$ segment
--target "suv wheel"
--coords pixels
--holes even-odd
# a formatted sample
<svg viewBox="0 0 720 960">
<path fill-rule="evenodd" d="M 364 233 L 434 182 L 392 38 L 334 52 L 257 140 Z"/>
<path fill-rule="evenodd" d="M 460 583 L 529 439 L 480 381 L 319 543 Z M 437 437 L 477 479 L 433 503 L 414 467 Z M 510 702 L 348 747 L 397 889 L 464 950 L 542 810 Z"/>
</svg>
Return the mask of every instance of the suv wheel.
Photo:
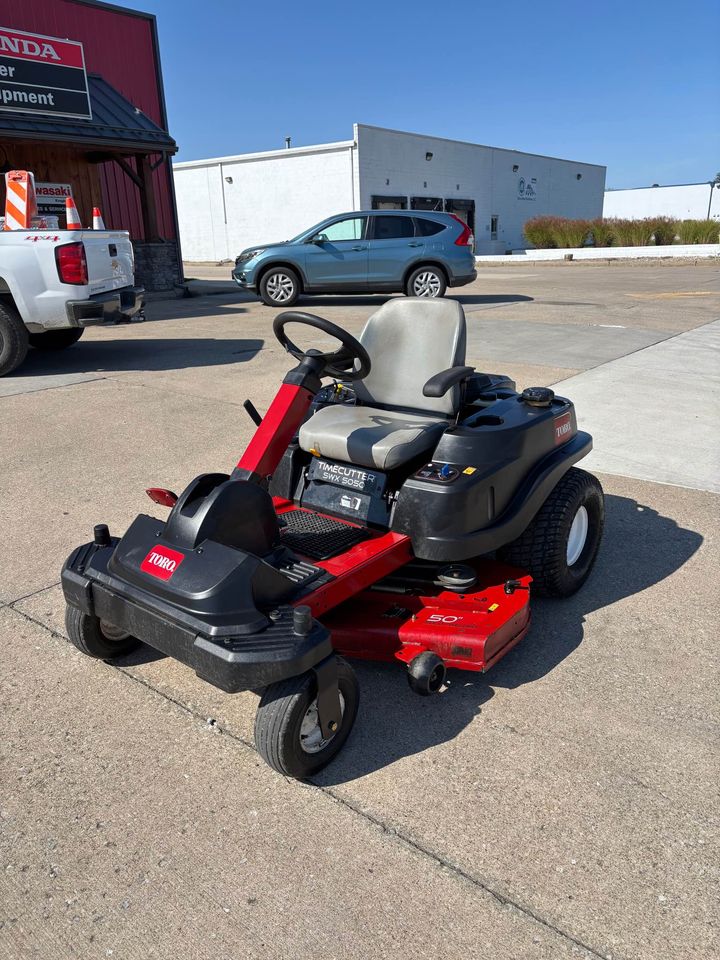
<svg viewBox="0 0 720 960">
<path fill-rule="evenodd" d="M 284 307 L 292 305 L 297 301 L 300 291 L 300 284 L 298 276 L 292 269 L 285 267 L 276 267 L 269 270 L 264 274 L 260 283 L 260 296 L 265 304 L 271 306 Z"/>
<path fill-rule="evenodd" d="M 412 272 L 408 279 L 406 287 L 406 295 L 414 297 L 435 298 L 444 296 L 447 286 L 446 278 L 442 270 L 434 266 L 422 266 Z"/>
</svg>

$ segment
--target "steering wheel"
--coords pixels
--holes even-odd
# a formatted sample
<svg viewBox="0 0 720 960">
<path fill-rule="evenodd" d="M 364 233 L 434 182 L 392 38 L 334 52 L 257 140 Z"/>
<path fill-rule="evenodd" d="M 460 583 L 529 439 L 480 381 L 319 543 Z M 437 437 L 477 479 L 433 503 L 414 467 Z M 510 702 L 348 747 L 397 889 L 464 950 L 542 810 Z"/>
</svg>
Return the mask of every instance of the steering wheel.
<svg viewBox="0 0 720 960">
<path fill-rule="evenodd" d="M 274 318 L 273 331 L 282 347 L 299 361 L 309 358 L 315 358 L 324 361 L 323 374 L 339 379 L 352 381 L 364 379 L 371 370 L 371 361 L 367 352 L 360 342 L 346 331 L 326 319 L 307 313 L 295 311 L 286 311 Z M 342 347 L 336 351 L 323 353 L 314 349 L 304 352 L 291 341 L 285 332 L 285 326 L 289 323 L 299 323 L 319 330 L 341 341 Z M 354 369 L 355 361 L 360 365 Z"/>
</svg>

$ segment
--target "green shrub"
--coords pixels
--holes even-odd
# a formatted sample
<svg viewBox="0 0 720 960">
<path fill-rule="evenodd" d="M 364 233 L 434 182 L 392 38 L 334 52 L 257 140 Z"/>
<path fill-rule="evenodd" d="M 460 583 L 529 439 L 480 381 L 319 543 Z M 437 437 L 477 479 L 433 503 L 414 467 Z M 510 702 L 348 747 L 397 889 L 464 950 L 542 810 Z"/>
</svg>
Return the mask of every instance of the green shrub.
<svg viewBox="0 0 720 960">
<path fill-rule="evenodd" d="M 720 242 L 720 222 L 713 220 L 683 220 L 678 225 L 678 233 L 681 243 L 690 244 L 695 244 L 716 243 Z"/>
<path fill-rule="evenodd" d="M 527 221 L 524 227 L 524 235 L 528 242 L 533 246 L 539 249 L 546 249 L 556 247 L 553 223 L 556 218 L 545 216 L 540 216 Z"/>
<path fill-rule="evenodd" d="M 524 233 L 527 240 L 535 247 L 540 249 L 555 248 L 575 248 L 583 246 L 590 231 L 590 225 L 589 221 L 547 216 L 533 218 L 525 224 Z"/>
<path fill-rule="evenodd" d="M 654 221 L 650 218 L 633 220 L 627 219 L 615 219 L 613 223 L 614 235 L 618 246 L 645 246 L 650 244 L 653 233 L 653 227 Z"/>
<path fill-rule="evenodd" d="M 610 219 L 599 218 L 590 222 L 589 229 L 592 244 L 596 247 L 608 247 L 612 245 L 615 239 L 614 226 L 614 220 Z"/>
<path fill-rule="evenodd" d="M 653 233 L 654 239 L 656 245 L 669 245 L 674 244 L 678 229 L 678 221 L 670 217 L 657 217 L 652 220 Z"/>
<path fill-rule="evenodd" d="M 583 220 L 575 220 L 563 218 L 555 218 L 554 232 L 558 246 L 564 248 L 578 248 L 584 246 L 590 230 L 590 225 L 589 221 Z"/>
</svg>

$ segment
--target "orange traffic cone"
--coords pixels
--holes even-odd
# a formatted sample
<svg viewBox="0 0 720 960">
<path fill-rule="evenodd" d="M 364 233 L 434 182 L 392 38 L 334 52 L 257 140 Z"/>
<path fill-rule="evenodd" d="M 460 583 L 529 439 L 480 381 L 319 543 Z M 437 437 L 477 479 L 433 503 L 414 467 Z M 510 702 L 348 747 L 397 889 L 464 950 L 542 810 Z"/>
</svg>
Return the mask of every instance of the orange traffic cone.
<svg viewBox="0 0 720 960">
<path fill-rule="evenodd" d="M 105 225 L 99 207 L 93 207 L 92 216 L 93 214 L 93 230 L 106 230 Z"/>
<path fill-rule="evenodd" d="M 77 209 L 73 199 L 69 197 L 65 199 L 66 221 L 66 230 L 81 230 L 83 229 Z"/>
</svg>

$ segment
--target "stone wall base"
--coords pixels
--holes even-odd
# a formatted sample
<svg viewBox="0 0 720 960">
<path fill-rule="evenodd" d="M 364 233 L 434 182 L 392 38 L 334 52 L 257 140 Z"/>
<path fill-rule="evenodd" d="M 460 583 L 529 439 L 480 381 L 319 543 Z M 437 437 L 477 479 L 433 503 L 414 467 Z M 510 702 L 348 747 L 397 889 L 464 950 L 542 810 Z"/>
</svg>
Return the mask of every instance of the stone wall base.
<svg viewBox="0 0 720 960">
<path fill-rule="evenodd" d="M 171 293 L 182 287 L 184 279 L 178 259 L 178 247 L 175 241 L 170 240 L 162 242 L 154 242 L 132 241 L 135 254 L 135 283 L 140 286 L 144 286 L 148 293 L 162 292 Z"/>
</svg>

